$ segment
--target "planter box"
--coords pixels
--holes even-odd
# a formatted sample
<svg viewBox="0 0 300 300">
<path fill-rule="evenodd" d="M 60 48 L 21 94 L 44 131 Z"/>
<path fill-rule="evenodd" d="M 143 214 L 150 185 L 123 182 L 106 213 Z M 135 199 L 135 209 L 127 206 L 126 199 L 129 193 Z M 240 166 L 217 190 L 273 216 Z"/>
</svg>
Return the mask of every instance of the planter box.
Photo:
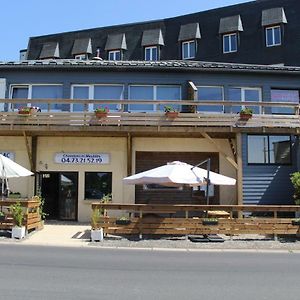
<svg viewBox="0 0 300 300">
<path fill-rule="evenodd" d="M 300 226 L 300 220 L 292 220 L 292 225 L 296 226 Z"/>
<path fill-rule="evenodd" d="M 21 239 L 25 237 L 25 235 L 26 231 L 25 226 L 19 227 L 16 226 L 12 228 L 12 233 L 11 237 L 14 238 Z"/>
<path fill-rule="evenodd" d="M 103 118 L 107 117 L 108 113 L 109 112 L 95 112 L 95 116 L 98 118 Z"/>
<path fill-rule="evenodd" d="M 240 113 L 240 119 L 242 120 L 246 120 L 246 121 L 250 119 L 251 117 L 252 119 L 252 114 Z"/>
<path fill-rule="evenodd" d="M 131 224 L 131 220 L 116 220 L 116 224 L 119 225 L 127 225 Z"/>
<path fill-rule="evenodd" d="M 18 114 L 22 116 L 30 116 L 31 115 L 31 111 L 18 111 Z"/>
<path fill-rule="evenodd" d="M 202 220 L 202 224 L 205 225 L 218 225 L 218 220 Z"/>
<path fill-rule="evenodd" d="M 103 228 L 99 228 L 101 229 L 92 229 L 91 232 L 91 239 L 92 243 L 94 241 L 102 241 L 103 239 Z"/>
<path fill-rule="evenodd" d="M 176 111 L 172 111 L 168 112 L 165 112 L 166 117 L 169 118 L 173 119 L 178 117 L 179 113 Z"/>
</svg>

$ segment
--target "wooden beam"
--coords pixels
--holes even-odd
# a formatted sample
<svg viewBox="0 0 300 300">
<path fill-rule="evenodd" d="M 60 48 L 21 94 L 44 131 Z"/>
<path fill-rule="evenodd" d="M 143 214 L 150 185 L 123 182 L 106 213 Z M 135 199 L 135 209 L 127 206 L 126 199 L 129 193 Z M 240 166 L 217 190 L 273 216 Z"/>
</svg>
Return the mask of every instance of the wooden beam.
<svg viewBox="0 0 300 300">
<path fill-rule="evenodd" d="M 229 144 L 230 144 L 233 156 L 234 156 L 235 162 L 237 162 L 236 151 L 235 147 L 231 138 L 227 139 L 229 140 Z"/>
<path fill-rule="evenodd" d="M 213 144 L 224 158 L 236 169 L 238 169 L 238 164 L 233 160 L 235 159 L 233 159 L 227 155 L 217 143 L 205 132 L 201 133 L 204 138 L 208 140 L 211 144 Z"/>
<path fill-rule="evenodd" d="M 31 139 L 31 145 L 32 161 L 33 167 L 31 171 L 34 172 L 36 172 L 37 153 L 37 141 L 38 137 L 36 136 L 32 136 Z"/>
<path fill-rule="evenodd" d="M 127 176 L 133 175 L 132 174 L 132 137 L 130 133 L 128 133 L 127 136 Z"/>
<path fill-rule="evenodd" d="M 243 175 L 242 156 L 242 135 L 241 133 L 237 133 L 236 135 L 237 149 L 237 166 L 238 164 L 237 173 L 237 204 L 239 205 L 243 205 Z M 243 216 L 242 215 L 240 211 L 239 214 L 239 218 Z"/>
<path fill-rule="evenodd" d="M 23 135 L 25 140 L 25 143 L 26 147 L 29 160 L 31 168 L 31 171 L 34 171 L 34 167 L 32 157 L 32 153 L 28 139 L 25 131 L 23 131 Z"/>
</svg>

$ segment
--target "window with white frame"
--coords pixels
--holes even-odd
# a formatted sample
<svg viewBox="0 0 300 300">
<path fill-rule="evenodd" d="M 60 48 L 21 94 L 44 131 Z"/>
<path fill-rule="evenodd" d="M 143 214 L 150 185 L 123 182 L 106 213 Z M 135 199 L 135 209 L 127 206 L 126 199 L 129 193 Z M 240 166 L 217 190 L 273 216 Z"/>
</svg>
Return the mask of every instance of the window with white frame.
<svg viewBox="0 0 300 300">
<path fill-rule="evenodd" d="M 190 59 L 195 58 L 196 54 L 196 41 L 194 40 L 189 40 L 191 41 L 186 41 L 182 42 L 182 59 Z"/>
<path fill-rule="evenodd" d="M 145 47 L 145 60 L 148 61 L 157 61 L 158 59 L 158 47 L 156 46 L 148 46 L 150 47 Z"/>
<path fill-rule="evenodd" d="M 77 54 L 79 55 L 75 55 L 74 58 L 74 59 L 79 60 L 87 60 L 88 56 L 87 54 Z"/>
<path fill-rule="evenodd" d="M 276 26 L 268 27 L 265 28 L 266 40 L 266 46 L 269 47 L 277 46 L 281 45 L 281 29 L 280 25 Z"/>
<path fill-rule="evenodd" d="M 124 86 L 119 84 L 108 84 L 94 85 L 90 84 L 90 85 L 79 84 L 72 86 L 71 95 L 72 99 L 100 100 L 123 100 L 124 94 Z M 101 105 L 98 104 L 90 104 L 86 105 L 80 104 L 72 104 L 71 111 L 93 111 L 97 107 Z M 110 104 L 109 102 L 102 105 L 101 106 L 108 107 L 110 111 L 116 111 L 122 109 L 122 106 L 119 104 Z"/>
<path fill-rule="evenodd" d="M 181 87 L 174 85 L 175 86 L 169 85 L 130 85 L 129 88 L 129 99 L 134 100 L 139 100 L 143 101 L 152 100 L 181 100 Z M 128 109 L 131 111 L 139 111 L 146 112 L 164 110 L 164 105 L 159 106 L 154 104 L 130 104 Z M 176 110 L 180 111 L 180 104 L 176 105 L 170 105 Z"/>
<path fill-rule="evenodd" d="M 228 101 L 247 102 L 258 102 L 262 101 L 262 97 L 261 88 L 239 87 L 233 87 L 228 89 Z M 245 105 L 237 106 L 236 105 L 231 108 L 230 112 L 237 113 L 243 108 L 245 108 Z M 253 110 L 254 114 L 259 114 L 261 109 L 257 106 L 248 106 Z M 226 107 L 225 110 L 226 112 Z"/>
<path fill-rule="evenodd" d="M 198 92 L 198 100 L 199 102 L 204 101 L 217 101 L 219 102 L 224 100 L 224 96 L 223 87 L 221 86 L 197 86 Z M 200 105 L 202 106 L 197 106 L 197 111 L 204 112 L 218 112 L 220 113 L 224 111 L 224 106 L 222 105 Z"/>
<path fill-rule="evenodd" d="M 50 85 L 42 84 L 31 84 L 27 85 L 12 85 L 10 91 L 10 98 L 14 99 L 15 98 L 31 99 L 30 103 L 28 103 L 28 106 L 33 106 L 38 107 L 42 111 L 68 111 L 68 105 L 60 103 L 52 103 L 49 105 L 46 103 L 41 103 L 37 100 L 33 99 L 63 99 L 63 89 L 62 85 L 54 84 L 48 84 Z M 14 110 L 24 106 L 24 104 L 15 104 L 10 108 Z"/>
<path fill-rule="evenodd" d="M 228 53 L 237 52 L 237 33 L 232 33 L 230 34 L 224 34 L 223 37 L 223 53 Z"/>
<path fill-rule="evenodd" d="M 117 61 L 121 60 L 121 50 L 112 50 L 114 51 L 109 51 L 108 54 L 108 60 L 113 60 Z"/>
</svg>

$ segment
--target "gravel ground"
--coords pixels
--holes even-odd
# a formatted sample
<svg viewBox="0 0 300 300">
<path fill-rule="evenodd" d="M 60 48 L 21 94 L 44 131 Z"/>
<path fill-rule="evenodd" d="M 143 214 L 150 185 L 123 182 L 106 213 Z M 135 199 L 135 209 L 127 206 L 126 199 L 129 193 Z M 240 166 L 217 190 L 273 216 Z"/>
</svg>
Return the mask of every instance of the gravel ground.
<svg viewBox="0 0 300 300">
<path fill-rule="evenodd" d="M 246 249 L 257 250 L 261 249 L 270 250 L 285 250 L 287 251 L 300 250 L 300 238 L 296 238 L 295 236 L 289 236 L 279 237 L 277 241 L 272 237 L 256 235 L 245 235 L 233 236 L 232 239 L 228 236 L 224 235 L 218 235 L 224 239 L 224 242 L 192 242 L 184 237 L 164 237 L 156 238 L 144 237 L 141 241 L 137 238 L 112 236 L 110 235 L 100 242 L 91 242 L 90 245 L 97 247 L 113 247 L 144 248 L 151 248 L 149 249 L 162 248 L 187 249 Z"/>
</svg>

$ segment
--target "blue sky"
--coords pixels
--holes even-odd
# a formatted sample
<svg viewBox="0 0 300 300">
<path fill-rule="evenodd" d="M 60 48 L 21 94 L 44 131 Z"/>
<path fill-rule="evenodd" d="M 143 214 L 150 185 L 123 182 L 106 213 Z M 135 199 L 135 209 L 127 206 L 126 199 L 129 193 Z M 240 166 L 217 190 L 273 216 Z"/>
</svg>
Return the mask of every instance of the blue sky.
<svg viewBox="0 0 300 300">
<path fill-rule="evenodd" d="M 92 1 L 76 0 L 53 0 L 49 1 L 33 0 L 19 1 L 21 0 L 2 0 L 1 6 L 0 29 L 0 61 L 19 60 L 19 50 L 28 48 L 27 47 L 29 37 L 98 27 L 151 20 L 160 19 L 231 5 L 246 2 L 250 0 L 153 0 L 149 1 L 141 0 L 96 0 Z"/>
</svg>

